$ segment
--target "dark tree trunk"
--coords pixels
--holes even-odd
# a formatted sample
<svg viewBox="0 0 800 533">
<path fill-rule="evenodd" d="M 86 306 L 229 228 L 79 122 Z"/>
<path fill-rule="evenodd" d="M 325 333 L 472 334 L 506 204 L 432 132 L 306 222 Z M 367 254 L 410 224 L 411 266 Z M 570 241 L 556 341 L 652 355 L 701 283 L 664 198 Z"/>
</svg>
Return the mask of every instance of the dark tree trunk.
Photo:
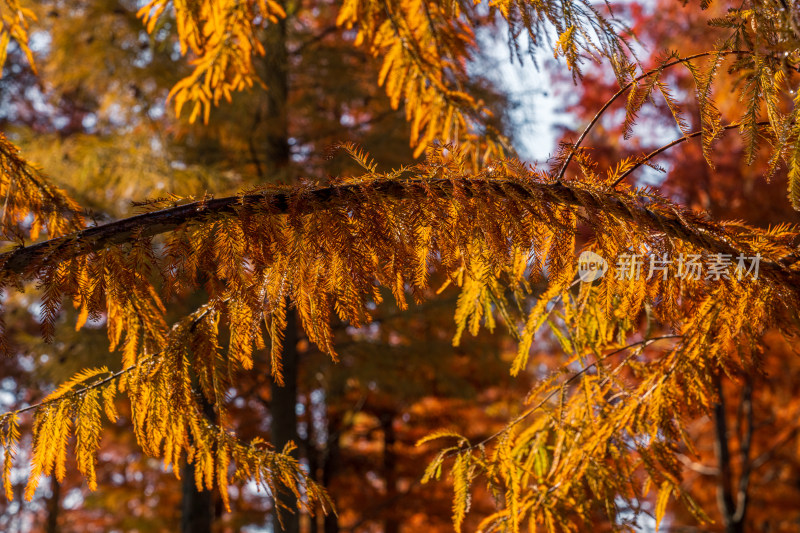
<svg viewBox="0 0 800 533">
<path fill-rule="evenodd" d="M 215 505 L 214 490 L 198 490 L 195 481 L 195 466 L 185 461 L 181 469 L 182 488 L 181 533 L 212 533 L 215 516 Z M 207 402 L 202 394 L 198 392 L 204 415 L 209 421 L 216 422 L 216 417 L 213 405 Z"/>
<path fill-rule="evenodd" d="M 282 357 L 284 386 L 279 386 L 273 381 L 271 388 L 271 441 L 279 452 L 290 441 L 297 442 L 297 417 L 296 413 L 297 393 L 298 357 L 296 345 L 298 337 L 296 312 L 292 309 L 287 312 L 287 320 Z M 288 533 L 299 533 L 299 520 L 297 508 L 297 501 L 291 493 L 285 491 L 278 494 L 273 519 L 276 530 Z M 285 509 L 280 514 L 280 522 L 277 515 L 278 507 Z"/>
<path fill-rule="evenodd" d="M 60 498 L 61 486 L 54 474 L 51 478 L 51 494 L 47 501 L 47 516 L 45 529 L 46 533 L 58 533 L 58 519 L 60 508 Z"/>
<path fill-rule="evenodd" d="M 286 19 L 281 19 L 278 23 L 270 24 L 265 33 L 264 43 L 266 52 L 262 76 L 267 86 L 264 113 L 258 115 L 264 117 L 265 139 L 264 151 L 266 174 L 265 178 L 271 181 L 280 180 L 290 180 L 289 166 L 291 162 L 290 153 L 288 119 L 289 69 L 289 58 L 287 44 L 287 28 Z M 291 15 L 287 8 L 287 17 Z"/>
<path fill-rule="evenodd" d="M 339 463 L 340 455 L 339 439 L 341 429 L 340 425 L 341 421 L 340 417 L 329 413 L 327 445 L 322 462 L 322 483 L 325 488 L 329 488 L 331 483 L 335 476 L 336 470 Z M 324 533 L 339 533 L 338 517 L 334 513 L 330 513 L 324 517 Z"/>
<path fill-rule="evenodd" d="M 397 492 L 397 478 L 396 465 L 397 461 L 395 447 L 396 437 L 393 425 L 394 416 L 393 413 L 385 413 L 380 415 L 380 422 L 382 427 L 384 444 L 383 449 L 383 470 L 386 487 L 386 507 L 388 512 L 387 517 L 384 522 L 384 533 L 398 533 L 399 529 L 399 525 L 397 517 L 393 516 L 391 511 L 395 506 L 396 501 L 398 497 Z"/>
<path fill-rule="evenodd" d="M 211 533 L 214 519 L 214 505 L 213 492 L 207 490 L 199 491 L 196 486 L 194 476 L 194 464 L 184 463 L 181 473 L 182 481 L 181 533 Z"/>
<path fill-rule="evenodd" d="M 743 388 L 740 408 L 740 413 L 744 419 L 739 436 L 740 441 L 739 452 L 741 464 L 741 472 L 738 482 L 734 485 L 731 451 L 730 450 L 725 399 L 721 378 L 717 377 L 715 383 L 720 401 L 714 406 L 714 448 L 718 463 L 717 498 L 718 505 L 726 533 L 745 533 L 745 519 L 747 510 L 750 474 L 752 466 L 750 458 L 750 451 L 753 432 L 752 389 L 752 384 L 748 379 Z"/>
<path fill-rule="evenodd" d="M 315 446 L 316 434 L 314 426 L 313 413 L 313 407 L 309 394 L 306 406 L 308 433 L 301 450 L 304 456 L 307 458 L 309 475 L 312 480 L 318 483 L 320 482 L 320 460 L 321 456 Z M 309 533 L 321 533 L 320 521 L 312 518 L 310 522 L 310 528 Z"/>
<path fill-rule="evenodd" d="M 266 178 L 270 180 L 291 180 L 288 117 L 289 66 L 287 43 L 287 24 L 285 18 L 267 28 L 264 38 L 266 52 L 262 76 L 267 86 L 264 117 L 265 139 L 264 149 Z M 297 418 L 296 414 L 298 359 L 296 346 L 298 337 L 296 312 L 291 308 L 287 313 L 287 320 L 282 357 L 284 386 L 279 386 L 273 381 L 271 388 L 271 441 L 279 451 L 290 441 L 297 442 Z M 296 498 L 284 491 L 278 495 L 272 519 L 276 530 L 291 533 L 299 533 L 299 521 Z M 291 16 L 290 10 L 286 9 L 287 15 Z"/>
</svg>

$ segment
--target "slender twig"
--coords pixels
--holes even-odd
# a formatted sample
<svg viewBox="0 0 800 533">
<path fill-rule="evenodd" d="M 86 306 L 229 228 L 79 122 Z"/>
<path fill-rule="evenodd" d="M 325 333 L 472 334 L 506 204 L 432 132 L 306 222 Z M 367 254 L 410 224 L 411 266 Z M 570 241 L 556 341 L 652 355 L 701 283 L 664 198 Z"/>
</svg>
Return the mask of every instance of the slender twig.
<svg viewBox="0 0 800 533">
<path fill-rule="evenodd" d="M 676 456 L 684 466 L 699 474 L 707 476 L 715 476 L 719 475 L 719 469 L 716 467 L 708 466 L 693 460 L 684 454 L 678 453 Z"/>
<path fill-rule="evenodd" d="M 99 388 L 108 383 L 128 373 L 146 363 L 162 356 L 166 352 L 162 351 L 150 355 L 125 368 L 111 374 L 102 379 L 83 387 L 52 399 L 46 400 L 15 410 L 4 413 L 0 416 L 0 422 L 10 416 L 16 416 L 29 411 L 36 410 L 40 408 L 63 400 L 69 398 L 80 396 L 91 390 Z M 214 309 L 210 304 L 204 304 L 204 309 L 197 314 L 189 328 L 193 330 L 208 313 Z"/>
<path fill-rule="evenodd" d="M 572 375 L 535 405 L 525 411 L 500 430 L 485 438 L 481 441 L 473 445 L 459 449 L 448 454 L 459 453 L 481 447 L 493 440 L 506 433 L 537 411 L 557 394 L 565 391 L 567 386 L 573 382 L 599 363 L 630 349 L 639 346 L 641 350 L 657 341 L 678 338 L 682 338 L 682 335 L 672 334 L 646 339 L 625 346 L 609 353 L 597 359 Z"/>
<path fill-rule="evenodd" d="M 303 51 L 308 47 L 322 41 L 326 37 L 340 30 L 340 26 L 335 25 L 328 26 L 301 43 L 296 49 L 289 52 L 292 56 L 300 56 Z"/>
<path fill-rule="evenodd" d="M 567 167 L 571 161 L 586 137 L 608 108 L 624 93 L 638 82 L 650 76 L 673 66 L 691 61 L 700 58 L 716 54 L 723 56 L 737 54 L 750 53 L 745 50 L 732 50 L 730 51 L 710 51 L 699 53 L 681 58 L 675 60 L 648 71 L 635 78 L 616 92 L 601 108 L 586 127 L 576 142 L 572 147 L 569 154 L 562 165 L 557 175 L 556 181 L 560 181 L 564 177 Z"/>
<path fill-rule="evenodd" d="M 800 427 L 795 426 L 784 433 L 771 448 L 767 450 L 754 459 L 751 464 L 753 471 L 761 467 L 773 458 L 781 448 L 789 443 L 796 437 L 798 432 L 800 432 Z"/>
<path fill-rule="evenodd" d="M 61 401 L 65 399 L 80 396 L 91 390 L 99 388 L 129 372 L 143 364 L 163 354 L 163 352 L 158 352 L 147 357 L 129 366 L 111 374 L 102 379 L 91 384 L 58 397 L 32 404 L 26 407 L 4 413 L 0 416 L 0 420 L 3 420 L 10 416 L 17 416 L 28 411 L 37 410 L 42 407 Z"/>
<path fill-rule="evenodd" d="M 685 135 L 653 151 L 642 158 L 636 164 L 626 171 L 616 180 L 610 185 L 610 188 L 614 188 L 633 172 L 654 157 L 675 146 L 703 134 L 704 130 L 698 130 Z M 741 123 L 733 123 L 721 127 L 721 130 L 728 130 L 737 128 L 741 126 Z M 756 123 L 757 126 L 765 126 L 770 124 L 766 121 Z"/>
</svg>

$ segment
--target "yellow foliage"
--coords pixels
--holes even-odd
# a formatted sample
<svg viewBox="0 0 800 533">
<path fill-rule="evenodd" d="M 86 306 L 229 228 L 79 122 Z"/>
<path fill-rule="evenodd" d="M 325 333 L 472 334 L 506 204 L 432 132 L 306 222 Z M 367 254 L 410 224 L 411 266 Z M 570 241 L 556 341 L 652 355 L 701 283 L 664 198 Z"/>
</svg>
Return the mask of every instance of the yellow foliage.
<svg viewBox="0 0 800 533">
<path fill-rule="evenodd" d="M 15 41 L 25 55 L 32 68 L 36 70 L 33 54 L 28 44 L 29 38 L 28 32 L 31 20 L 35 22 L 36 18 L 32 10 L 26 8 L 17 0 L 4 0 L 0 7 L 0 48 L 0 75 L 2 75 L 2 69 L 6 62 L 8 46 L 12 39 Z"/>
<path fill-rule="evenodd" d="M 674 446 L 685 437 L 677 412 L 704 409 L 714 400 L 708 377 L 719 371 L 734 375 L 751 364 L 743 339 L 753 338 L 769 327 L 791 327 L 798 300 L 798 266 L 785 261 L 798 230 L 787 225 L 766 231 L 737 224 L 714 224 L 646 190 L 612 189 L 597 175 L 584 182 L 553 183 L 549 176 L 512 161 L 492 161 L 493 169 L 473 174 L 467 153 L 450 148 L 430 151 L 428 161 L 400 172 L 378 173 L 364 154 L 354 152 L 369 172 L 329 187 L 268 188 L 227 200 L 205 201 L 140 215 L 162 219 L 180 211 L 191 215 L 171 227 L 163 246 L 134 228 L 132 244 L 113 244 L 95 237 L 66 236 L 47 245 L 51 254 L 18 270 L 3 270 L 10 285 L 38 279 L 50 322 L 59 317 L 61 299 L 70 297 L 91 315 L 106 313 L 110 347 L 120 346 L 125 368 L 114 375 L 103 369 L 81 372 L 35 407 L 34 451 L 27 497 L 32 496 L 40 475 L 64 476 L 67 441 L 74 435 L 79 468 L 94 487 L 94 461 L 99 438 L 101 409 L 115 419 L 114 397 L 119 390 L 130 400 L 135 437 L 144 450 L 175 470 L 183 458 L 194 463 L 198 487 L 227 486 L 231 473 L 325 496 L 299 475 L 299 466 L 282 453 L 239 443 L 225 431 L 227 393 L 234 375 L 250 367 L 253 349 L 271 343 L 273 375 L 281 379 L 280 354 L 288 306 L 294 306 L 309 339 L 335 359 L 331 317 L 356 325 L 368 320 L 370 303 L 378 301 L 381 284 L 421 300 L 432 293 L 427 273 L 435 267 L 462 289 L 455 315 L 458 333 L 493 327 L 496 309 L 522 341 L 511 371 L 524 372 L 535 334 L 545 323 L 573 354 L 568 365 L 583 365 L 579 372 L 557 374 L 530 393 L 530 408 L 491 441 L 473 444 L 456 434 L 438 433 L 420 442 L 449 436 L 458 442 L 440 453 L 424 475 L 426 480 L 440 477 L 449 457 L 455 486 L 454 521 L 459 528 L 470 506 L 469 487 L 482 476 L 506 506 L 484 522 L 487 528 L 504 523 L 517 530 L 528 520 L 559 531 L 592 519 L 595 502 L 606 502 L 611 517 L 614 498 L 644 498 L 635 473 L 641 466 L 658 487 L 680 494 L 679 466 L 674 459 Z M 640 251 L 713 257 L 725 254 L 761 257 L 759 277 L 735 274 L 720 280 L 681 278 L 674 264 L 670 276 L 632 276 L 619 264 L 622 256 Z M 167 291 L 196 286 L 203 272 L 209 301 L 169 329 L 152 274 L 169 271 Z M 579 219 L 592 221 L 598 236 L 591 249 L 609 260 L 609 273 L 592 284 L 575 281 L 575 236 Z M 681 340 L 652 359 L 642 352 L 653 340 L 624 344 L 646 311 L 662 324 L 673 324 Z M 12 418 L 4 418 L 6 461 L 10 463 L 17 440 Z M 232 335 L 226 351 L 219 348 L 219 323 L 227 323 Z M 215 407 L 215 422 L 206 419 L 197 396 Z M 633 388 L 620 375 L 632 371 L 638 380 Z M 731 346 L 741 347 L 738 358 L 731 357 Z M 19 251 L 3 256 L 8 265 Z M 629 438 L 635 454 L 623 448 Z"/>
<path fill-rule="evenodd" d="M 226 393 L 238 373 L 253 367 L 253 351 L 270 345 L 272 376 L 280 383 L 282 346 L 288 311 L 294 308 L 308 339 L 336 360 L 332 320 L 358 326 L 371 320 L 370 309 L 382 299 L 378 288 L 387 286 L 404 309 L 409 292 L 416 301 L 431 297 L 429 273 L 435 268 L 461 290 L 455 312 L 455 343 L 502 318 L 520 342 L 511 373 L 525 372 L 538 332 L 552 334 L 568 353 L 565 366 L 530 391 L 526 410 L 495 435 L 475 444 L 455 433 L 440 431 L 420 440 L 456 439 L 430 463 L 423 480 L 438 479 L 448 467 L 454 486 L 453 522 L 460 530 L 469 511 L 471 486 L 480 478 L 501 505 L 481 523 L 480 530 L 538 528 L 554 531 L 586 529 L 601 511 L 614 523 L 618 501 L 641 502 L 657 486 L 656 518 L 659 523 L 670 498 L 684 499 L 676 453 L 686 440 L 686 417 L 707 411 L 716 399 L 712 378 L 760 368 L 753 341 L 771 327 L 796 335 L 800 310 L 800 264 L 797 260 L 798 229 L 789 225 L 766 230 L 733 223 L 715 223 L 648 190 L 616 185 L 651 156 L 627 159 L 601 174 L 579 140 L 560 154 L 558 174 L 539 171 L 502 155 L 504 138 L 486 129 L 488 109 L 463 89 L 480 14 L 474 4 L 460 2 L 344 0 L 336 23 L 357 30 L 357 40 L 383 61 L 378 79 L 395 108 L 404 105 L 417 155 L 428 149 L 426 162 L 382 174 L 371 159 L 353 145 L 342 144 L 366 173 L 328 186 L 272 187 L 225 199 L 210 199 L 166 208 L 97 227 L 87 227 L 79 206 L 24 160 L 4 137 L 0 137 L 0 185 L 2 238 L 21 247 L 0 255 L 0 279 L 4 288 L 39 284 L 44 338 L 51 339 L 65 297 L 78 309 L 77 329 L 90 318 L 105 317 L 110 350 L 120 350 L 123 369 L 112 374 L 105 368 L 80 372 L 37 404 L 0 417 L 4 491 L 11 498 L 10 471 L 20 439 L 19 414 L 34 412 L 31 471 L 25 495 L 30 500 L 42 475 L 65 476 L 68 441 L 74 436 L 76 462 L 93 490 L 102 411 L 114 421 L 118 394 L 129 400 L 135 437 L 143 450 L 177 472 L 183 459 L 193 464 L 198 488 L 220 487 L 226 507 L 229 481 L 251 480 L 273 492 L 286 488 L 310 509 L 328 499 L 286 449 L 278 452 L 259 440 L 243 444 L 227 429 Z M 769 130 L 774 138 L 773 167 L 788 159 L 792 203 L 800 203 L 798 100 L 789 112 L 781 111 L 777 86 L 787 79 L 770 55 L 724 49 L 697 55 L 712 58 L 704 70 L 673 54 L 639 77 L 612 25 L 585 2 L 517 2 L 494 0 L 489 5 L 509 22 L 513 47 L 518 48 L 517 21 L 534 40 L 546 21 L 557 30 L 556 52 L 577 72 L 584 54 L 609 57 L 628 97 L 624 127 L 628 133 L 640 109 L 655 90 L 661 93 L 685 138 L 700 134 L 708 163 L 715 138 L 738 125 L 753 155 L 760 132 Z M 194 70 L 169 92 L 178 113 L 189 104 L 193 120 L 236 92 L 258 84 L 252 58 L 266 53 L 257 36 L 263 25 L 281 23 L 286 11 L 273 0 L 181 0 L 172 3 L 182 54 L 191 55 Z M 691 278 L 671 264 L 667 276 L 633 275 L 622 259 L 646 252 L 655 256 L 760 259 L 759 278 L 737 271 L 722 279 Z M 747 72 L 742 91 L 747 101 L 740 121 L 724 126 L 711 98 L 712 85 L 723 59 L 732 55 Z M 688 134 L 677 104 L 660 78 L 663 69 L 685 63 L 696 83 L 702 130 Z M 576 281 L 576 237 L 582 224 L 596 233 L 588 247 L 613 267 L 595 282 Z M 0 54 L 13 37 L 27 54 L 29 13 L 12 0 L 5 0 Z M 168 327 L 163 299 L 201 285 L 209 301 Z M 138 11 L 149 32 L 155 32 L 169 5 L 165 0 L 152 0 Z M 666 335 L 635 337 L 641 319 L 665 325 Z M 764 18 L 755 11 L 730 14 L 745 21 Z M 581 166 L 578 178 L 565 174 L 572 159 Z M 230 343 L 220 342 L 220 324 L 230 330 Z M 51 240 L 26 246 L 44 231 Z M 211 404 L 215 416 L 208 417 L 201 404 Z M 751 31 L 731 17 L 737 32 Z"/>
<path fill-rule="evenodd" d="M 186 0 L 172 3 L 177 25 L 177 31 L 182 54 L 192 54 L 193 72 L 174 86 L 168 95 L 174 104 L 177 116 L 187 102 L 191 107 L 190 121 L 194 122 L 201 113 L 205 124 L 209 121 L 210 109 L 222 100 L 231 101 L 231 91 L 241 91 L 262 83 L 259 79 L 253 63 L 253 57 L 266 54 L 258 35 L 259 30 L 267 21 L 274 25 L 287 16 L 281 5 L 273 0 Z M 142 18 L 149 33 L 154 32 L 169 3 L 164 0 L 152 0 L 140 8 L 138 16 Z"/>
</svg>

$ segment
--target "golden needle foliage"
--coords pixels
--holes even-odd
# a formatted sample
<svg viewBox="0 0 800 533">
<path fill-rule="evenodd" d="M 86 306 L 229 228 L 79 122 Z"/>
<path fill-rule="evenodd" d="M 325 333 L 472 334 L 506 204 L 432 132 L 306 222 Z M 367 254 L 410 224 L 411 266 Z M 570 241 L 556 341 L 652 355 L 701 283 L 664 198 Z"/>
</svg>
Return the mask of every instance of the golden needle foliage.
<svg viewBox="0 0 800 533">
<path fill-rule="evenodd" d="M 760 336 L 769 328 L 797 335 L 800 295 L 797 228 L 786 225 L 765 230 L 734 222 L 715 222 L 681 207 L 651 190 L 631 187 L 620 182 L 657 153 L 620 162 L 600 171 L 579 142 L 563 147 L 557 172 L 548 173 L 499 155 L 501 143 L 481 126 L 482 104 L 460 90 L 480 13 L 473 3 L 409 1 L 392 2 L 346 1 L 337 22 L 357 29 L 356 45 L 363 43 L 384 60 L 380 80 L 395 105 L 405 104 L 414 145 L 423 148 L 436 138 L 464 143 L 429 145 L 425 162 L 383 173 L 354 145 L 341 145 L 364 168 L 364 174 L 320 184 L 253 189 L 236 197 L 185 202 L 177 198 L 149 202 L 144 213 L 99 227 L 86 227 L 78 206 L 21 159 L 10 142 L 0 141 L 0 190 L 4 239 L 23 245 L 0 256 L 0 287 L 10 291 L 34 282 L 40 287 L 43 331 L 48 338 L 66 300 L 79 310 L 78 329 L 88 320 L 105 321 L 111 351 L 120 350 L 124 369 L 113 374 L 104 368 L 83 371 L 36 405 L 0 417 L 6 493 L 10 497 L 10 467 L 20 441 L 19 416 L 34 411 L 32 470 L 26 496 L 30 499 L 41 475 L 64 476 L 68 442 L 74 437 L 78 466 L 92 488 L 103 416 L 116 419 L 115 400 L 122 394 L 130 401 L 135 437 L 144 450 L 178 472 L 182 458 L 194 463 L 197 487 L 219 486 L 225 502 L 230 479 L 252 479 L 273 493 L 287 487 L 310 509 L 327 497 L 287 452 L 260 442 L 241 443 L 228 425 L 226 396 L 238 373 L 252 369 L 255 351 L 269 348 L 274 378 L 280 381 L 282 344 L 288 307 L 294 307 L 309 340 L 336 360 L 331 324 L 336 319 L 357 327 L 370 321 L 370 311 L 388 287 L 402 309 L 409 295 L 419 301 L 432 295 L 429 272 L 437 270 L 459 289 L 454 343 L 501 318 L 519 342 L 511 373 L 524 371 L 535 338 L 546 324 L 569 357 L 562 371 L 541 382 L 529 395 L 527 410 L 490 439 L 476 443 L 446 431 L 421 440 L 455 439 L 431 464 L 424 479 L 439 478 L 447 467 L 454 481 L 453 523 L 459 530 L 469 509 L 471 485 L 481 479 L 498 501 L 498 511 L 484 519 L 481 530 L 518 529 L 580 530 L 603 514 L 620 529 L 620 500 L 637 512 L 644 498 L 656 490 L 656 519 L 661 520 L 669 497 L 683 498 L 698 516 L 703 515 L 681 491 L 678 450 L 692 446 L 682 422 L 716 402 L 715 376 L 759 371 Z M 712 84 L 725 57 L 751 69 L 743 73 L 749 109 L 738 123 L 748 142 L 768 137 L 776 162 L 797 166 L 797 107 L 776 89 L 783 41 L 760 42 L 738 21 L 760 16 L 732 11 L 734 37 L 713 53 L 705 69 L 673 53 L 653 71 L 641 72 L 621 54 L 625 50 L 611 23 L 583 2 L 491 3 L 508 24 L 514 46 L 524 29 L 534 42 L 547 23 L 559 30 L 556 51 L 576 70 L 586 53 L 611 60 L 627 96 L 626 129 L 654 90 L 664 96 L 686 140 L 701 135 L 708 156 L 714 139 L 727 130 L 710 99 Z M 172 3 L 183 53 L 193 53 L 194 72 L 172 89 L 176 107 L 191 103 L 193 116 L 255 82 L 252 55 L 266 52 L 258 45 L 258 28 L 287 15 L 277 3 L 206 1 Z M 642 255 L 732 262 L 728 276 L 693 278 L 670 263 L 664 274 L 627 276 L 619 264 L 625 256 Z M 691 134 L 661 75 L 663 70 L 685 64 L 695 76 L 703 129 Z M 578 247 L 605 257 L 612 271 L 594 283 L 575 282 Z M 204 287 L 209 301 L 169 327 L 163 302 Z M 152 32 L 166 14 L 167 3 L 153 0 L 139 12 Z M 671 332 L 659 338 L 637 337 L 641 318 Z M 577 241 L 581 228 L 591 228 L 594 238 L 586 244 Z M 44 228 L 50 241 L 26 246 Z M 743 270 L 759 260 L 758 277 Z M 214 420 L 204 414 L 203 403 L 214 406 Z M 578 164 L 578 175 L 567 175 L 571 160 Z M 662 350 L 645 349 L 659 339 Z M 784 27 L 759 29 L 771 35 Z M 798 188 L 794 169 L 789 188 Z"/>
<path fill-rule="evenodd" d="M 18 0 L 4 0 L 2 5 L 0 5 L 0 17 L 2 24 L 0 28 L 0 66 L 5 64 L 9 44 L 12 40 L 18 45 L 25 55 L 32 67 L 35 65 L 34 61 L 33 54 L 28 44 L 30 23 L 35 20 L 35 16 L 32 10 L 24 7 Z"/>
<path fill-rule="evenodd" d="M 720 370 L 732 374 L 756 365 L 755 338 L 768 327 L 792 328 L 797 311 L 798 268 L 786 260 L 797 231 L 787 227 L 764 231 L 739 225 L 714 225 L 646 190 L 608 188 L 601 180 L 554 185 L 549 177 L 512 160 L 494 160 L 491 171 L 472 173 L 468 157 L 452 148 L 430 151 L 426 163 L 387 174 L 372 172 L 324 188 L 264 189 L 230 200 L 229 210 L 192 203 L 193 218 L 177 224 L 156 244 L 135 228 L 127 243 L 116 245 L 79 234 L 51 241 L 47 252 L 18 271 L 4 270 L 6 288 L 37 278 L 44 291 L 44 323 L 55 321 L 62 298 L 68 298 L 89 317 L 107 316 L 111 349 L 121 346 L 125 371 L 109 377 L 104 369 L 83 373 L 56 391 L 37 408 L 31 492 L 40 473 L 62 476 L 66 443 L 74 432 L 80 468 L 91 478 L 102 409 L 109 411 L 118 389 L 130 398 L 137 440 L 147 452 L 174 466 L 184 454 L 200 465 L 202 487 L 227 483 L 230 459 L 240 472 L 253 473 L 253 453 L 286 469 L 297 467 L 291 458 L 265 448 L 247 447 L 202 416 L 189 370 L 197 374 L 200 393 L 214 405 L 221 423 L 226 419 L 225 395 L 236 373 L 252 367 L 253 350 L 270 346 L 277 376 L 287 302 L 294 304 L 309 339 L 335 358 L 331 322 L 334 316 L 355 326 L 369 320 L 369 302 L 380 302 L 379 286 L 389 287 L 402 307 L 408 289 L 417 300 L 429 294 L 427 271 L 435 267 L 462 289 L 456 312 L 459 330 L 476 331 L 484 321 L 490 328 L 498 309 L 521 339 L 512 372 L 523 370 L 536 331 L 549 318 L 564 322 L 564 349 L 595 370 L 582 374 L 580 394 L 567 394 L 555 377 L 530 394 L 533 402 L 561 390 L 558 404 L 543 403 L 526 426 L 514 422 L 489 452 L 484 444 L 454 449 L 458 492 L 481 472 L 494 490 L 520 509 L 502 511 L 514 519 L 556 520 L 591 519 L 592 502 L 641 497 L 633 473 L 642 465 L 655 486 L 678 492 L 677 466 L 670 452 L 681 441 L 680 410 L 702 409 L 714 400 L 709 377 Z M 740 273 L 715 281 L 656 276 L 622 280 L 613 275 L 571 291 L 575 274 L 574 237 L 579 223 L 592 223 L 598 237 L 590 248 L 610 260 L 631 251 L 704 256 L 726 254 L 761 258 L 759 279 Z M 682 340 L 655 360 L 628 358 L 614 365 L 601 355 L 624 344 L 646 304 L 652 306 L 655 319 L 676 329 Z M 202 282 L 211 299 L 199 311 L 168 329 L 154 277 L 166 294 L 180 294 Z M 616 375 L 625 366 L 639 378 L 633 391 Z M 458 493 L 455 519 L 461 521 L 469 499 Z M 231 332 L 226 352 L 219 348 L 220 323 Z M 5 439 L 13 443 L 13 413 L 4 419 Z M 535 477 L 526 465 L 530 461 L 545 461 Z M 178 207 L 140 215 L 140 220 L 159 217 Z M 540 303 L 525 310 L 531 295 Z"/>
</svg>

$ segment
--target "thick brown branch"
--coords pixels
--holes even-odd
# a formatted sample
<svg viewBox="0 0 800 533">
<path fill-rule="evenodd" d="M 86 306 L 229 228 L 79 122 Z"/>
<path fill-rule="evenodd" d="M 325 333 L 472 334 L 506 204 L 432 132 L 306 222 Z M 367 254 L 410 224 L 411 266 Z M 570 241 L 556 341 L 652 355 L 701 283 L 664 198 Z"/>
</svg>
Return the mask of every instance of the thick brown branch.
<svg viewBox="0 0 800 533">
<path fill-rule="evenodd" d="M 595 211 L 601 211 L 621 219 L 634 222 L 641 228 L 676 238 L 712 253 L 753 255 L 750 251 L 737 248 L 718 226 L 695 219 L 690 223 L 685 220 L 692 214 L 664 204 L 659 213 L 644 201 L 631 200 L 616 192 L 588 189 L 580 184 L 546 183 L 539 181 L 520 182 L 499 178 L 478 178 L 449 179 L 383 179 L 359 183 L 307 189 L 290 189 L 199 201 L 175 207 L 142 214 L 82 230 L 73 234 L 28 246 L 0 255 L 0 274 L 19 274 L 36 275 L 36 270 L 46 265 L 49 256 L 58 257 L 60 261 L 97 251 L 107 247 L 171 231 L 186 223 L 226 215 L 232 215 L 245 208 L 262 208 L 276 215 L 297 212 L 307 214 L 335 207 L 355 208 L 371 201 L 376 197 L 398 200 L 430 196 L 442 198 L 452 197 L 455 189 L 467 197 L 503 198 L 512 195 L 541 203 L 576 206 Z M 784 263 L 761 260 L 760 272 L 786 284 L 799 276 Z M 74 252 L 65 252 L 72 245 Z"/>
</svg>

